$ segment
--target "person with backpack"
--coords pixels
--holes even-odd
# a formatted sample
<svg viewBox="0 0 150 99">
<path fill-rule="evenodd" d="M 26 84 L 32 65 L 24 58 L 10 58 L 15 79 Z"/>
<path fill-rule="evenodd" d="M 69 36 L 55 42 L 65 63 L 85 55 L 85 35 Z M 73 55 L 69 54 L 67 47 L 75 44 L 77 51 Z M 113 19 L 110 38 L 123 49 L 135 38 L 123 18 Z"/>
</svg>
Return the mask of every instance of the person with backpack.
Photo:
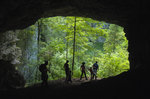
<svg viewBox="0 0 150 99">
<path fill-rule="evenodd" d="M 80 80 L 82 80 L 83 73 L 85 76 L 86 80 L 88 80 L 86 76 L 85 67 L 85 62 L 83 62 L 80 68 L 81 69 L 81 73 Z"/>
<path fill-rule="evenodd" d="M 99 67 L 98 64 L 97 60 L 96 63 L 93 64 L 93 80 L 95 76 L 95 81 L 97 78 L 97 71 Z"/>
<path fill-rule="evenodd" d="M 48 65 L 48 61 L 45 61 L 45 63 L 40 65 L 39 68 L 40 73 L 41 71 L 41 76 L 42 84 L 40 85 L 44 86 L 48 86 L 48 81 L 47 83 L 48 77 L 47 71 L 48 72 L 49 71 L 46 66 Z"/>
</svg>

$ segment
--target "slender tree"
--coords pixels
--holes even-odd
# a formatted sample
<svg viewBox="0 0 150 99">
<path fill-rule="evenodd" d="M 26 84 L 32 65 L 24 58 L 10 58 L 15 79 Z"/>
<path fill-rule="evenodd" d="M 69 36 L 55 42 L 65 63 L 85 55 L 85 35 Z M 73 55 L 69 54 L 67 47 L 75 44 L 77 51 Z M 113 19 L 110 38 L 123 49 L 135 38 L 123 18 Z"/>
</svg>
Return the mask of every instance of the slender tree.
<svg viewBox="0 0 150 99">
<path fill-rule="evenodd" d="M 68 43 L 69 45 L 68 41 L 68 37 L 66 40 L 66 61 L 68 58 Z M 66 36 L 67 37 L 69 33 L 67 31 Z"/>
<path fill-rule="evenodd" d="M 73 47 L 73 55 L 72 68 L 72 76 L 73 74 L 74 65 L 75 55 L 75 48 L 76 36 L 76 17 L 75 15 L 74 26 L 74 34 Z"/>
</svg>

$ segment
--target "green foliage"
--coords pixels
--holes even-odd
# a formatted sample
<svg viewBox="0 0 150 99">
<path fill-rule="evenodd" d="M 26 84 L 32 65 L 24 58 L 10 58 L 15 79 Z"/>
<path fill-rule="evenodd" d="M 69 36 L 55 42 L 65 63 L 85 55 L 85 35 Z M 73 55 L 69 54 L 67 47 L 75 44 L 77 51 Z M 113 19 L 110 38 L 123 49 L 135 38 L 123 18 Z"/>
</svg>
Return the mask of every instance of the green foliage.
<svg viewBox="0 0 150 99">
<path fill-rule="evenodd" d="M 128 70 L 129 68 L 128 53 L 127 49 L 128 45 L 128 42 L 123 31 L 123 28 L 119 26 L 102 22 L 97 21 L 90 18 L 76 17 L 76 27 L 75 58 L 75 64 L 73 73 L 73 77 L 80 77 L 81 72 L 80 71 L 80 67 L 83 60 L 86 64 L 86 69 L 89 77 L 88 67 L 89 68 L 93 65 L 95 61 L 98 61 L 99 67 L 98 73 L 98 77 L 103 78 L 120 74 L 120 73 Z M 69 65 L 71 69 L 72 67 L 72 61 L 73 47 L 74 27 L 75 17 L 63 17 L 57 16 L 59 17 L 45 18 L 41 19 L 38 21 L 40 24 L 40 31 L 41 29 L 40 36 L 39 51 L 37 54 L 37 60 L 33 60 L 37 63 L 36 64 L 40 64 L 47 60 L 49 61 L 48 68 L 50 71 L 49 76 L 49 80 L 57 79 L 65 77 L 64 64 L 66 60 L 69 60 Z M 28 48 L 34 44 L 30 42 L 32 41 L 33 35 L 37 34 L 37 29 L 38 27 L 37 22 L 36 24 L 22 31 L 23 33 L 18 34 L 22 41 L 21 40 L 22 44 L 25 38 L 27 38 L 28 42 L 29 42 L 25 48 Z M 30 69 L 31 68 L 35 68 L 35 64 L 29 64 Z M 36 50 L 32 47 L 30 48 L 34 51 Z M 21 44 L 23 49 L 25 45 Z M 37 75 L 35 71 L 35 76 L 41 74 L 39 73 Z M 23 35 L 29 35 L 27 36 L 21 36 Z M 34 52 L 30 51 L 28 51 L 32 53 Z M 37 40 L 34 41 L 37 42 Z M 38 72 L 38 67 L 37 70 Z"/>
</svg>

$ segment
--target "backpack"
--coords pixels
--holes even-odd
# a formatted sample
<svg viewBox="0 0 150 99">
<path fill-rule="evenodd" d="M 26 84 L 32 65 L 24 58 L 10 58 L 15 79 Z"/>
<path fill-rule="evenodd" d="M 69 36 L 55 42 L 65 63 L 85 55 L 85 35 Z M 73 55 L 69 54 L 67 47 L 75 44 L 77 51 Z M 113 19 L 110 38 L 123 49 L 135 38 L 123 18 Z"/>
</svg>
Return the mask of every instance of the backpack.
<svg viewBox="0 0 150 99">
<path fill-rule="evenodd" d="M 43 70 L 43 65 L 42 63 L 39 67 L 39 71 L 42 72 Z"/>
<path fill-rule="evenodd" d="M 96 64 L 93 65 L 96 70 L 98 69 L 98 64 L 94 63 Z"/>
</svg>

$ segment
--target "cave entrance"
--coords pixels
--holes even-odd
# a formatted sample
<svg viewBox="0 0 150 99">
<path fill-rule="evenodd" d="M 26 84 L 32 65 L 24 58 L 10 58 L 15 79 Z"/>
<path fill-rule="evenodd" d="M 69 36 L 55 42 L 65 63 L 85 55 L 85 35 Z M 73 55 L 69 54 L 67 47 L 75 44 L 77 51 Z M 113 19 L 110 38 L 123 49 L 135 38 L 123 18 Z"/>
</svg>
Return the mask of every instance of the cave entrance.
<svg viewBox="0 0 150 99">
<path fill-rule="evenodd" d="M 128 41 L 125 36 L 123 29 L 124 28 L 117 25 L 104 22 L 97 21 L 90 18 L 78 17 L 65 17 L 59 16 L 55 17 L 45 18 L 40 19 L 33 25 L 23 30 L 18 33 L 18 37 L 20 40 L 17 44 L 22 50 L 22 57 L 20 58 L 21 62 L 20 66 L 18 66 L 18 70 L 23 74 L 28 84 L 32 84 L 36 83 L 41 82 L 40 78 L 39 65 L 44 63 L 45 60 L 48 60 L 48 64 L 47 67 L 50 71 L 48 80 L 55 80 L 65 78 L 64 63 L 69 59 L 69 66 L 72 71 L 72 76 L 75 80 L 75 78 L 80 78 L 81 73 L 80 68 L 82 62 L 85 62 L 87 77 L 90 78 L 90 74 L 89 69 L 97 60 L 99 67 L 97 74 L 98 79 L 106 78 L 110 76 L 115 76 L 125 71 L 129 70 L 128 51 L 127 52 L 128 45 Z"/>
</svg>

